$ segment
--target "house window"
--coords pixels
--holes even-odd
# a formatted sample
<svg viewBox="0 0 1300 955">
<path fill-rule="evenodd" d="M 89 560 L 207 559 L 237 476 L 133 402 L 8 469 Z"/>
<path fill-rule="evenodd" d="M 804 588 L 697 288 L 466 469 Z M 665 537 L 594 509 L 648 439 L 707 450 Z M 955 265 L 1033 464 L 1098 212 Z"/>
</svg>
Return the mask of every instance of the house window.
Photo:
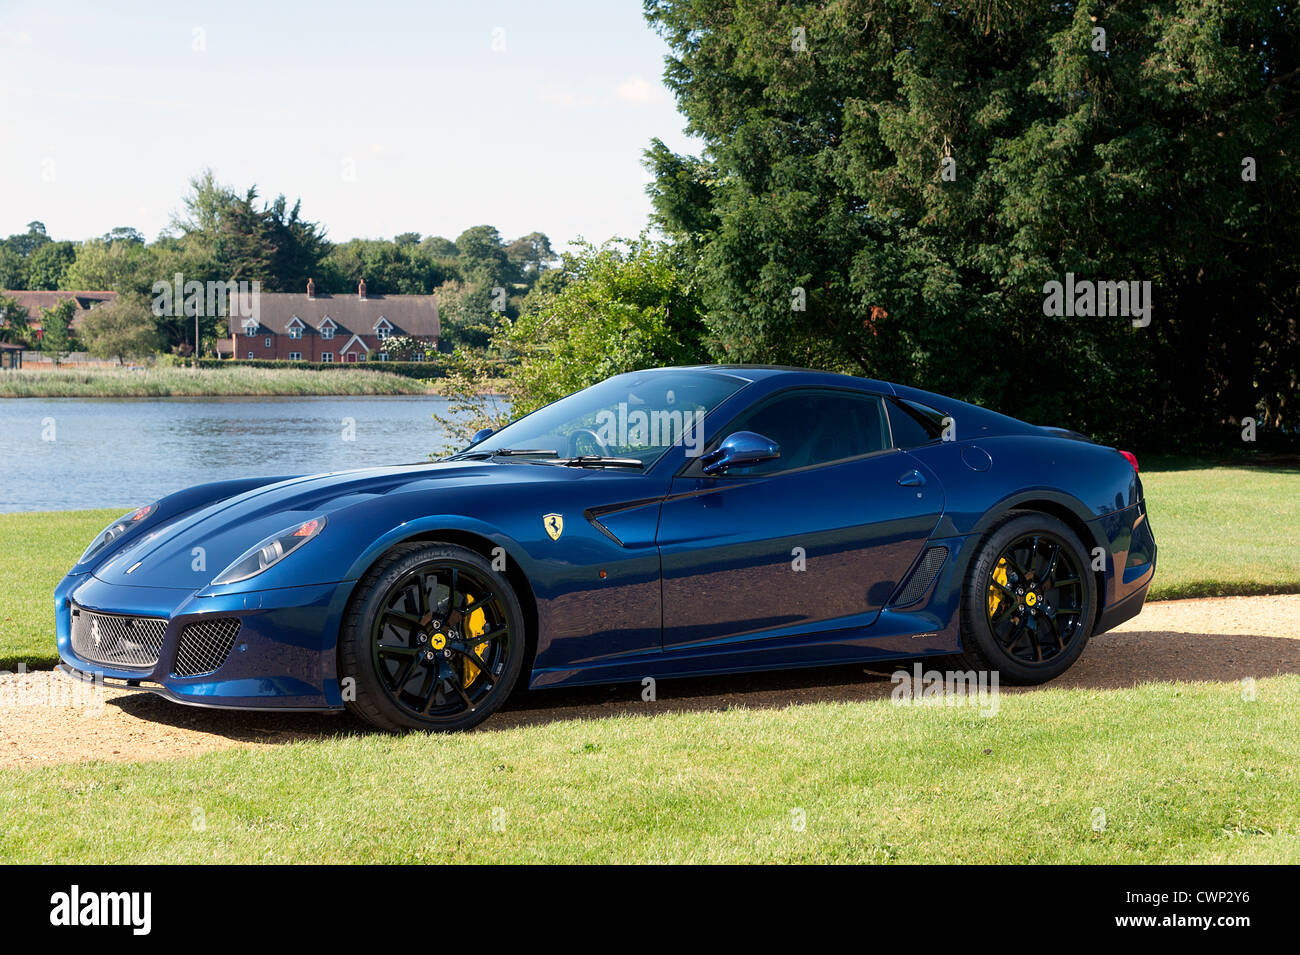
<svg viewBox="0 0 1300 955">
<path fill-rule="evenodd" d="M 272 337 L 266 336 L 264 340 L 264 346 L 267 348 L 271 348 L 273 344 Z"/>
<path fill-rule="evenodd" d="M 256 336 L 257 332 L 257 325 L 252 323 L 245 326 L 246 337 L 252 338 Z"/>
<path fill-rule="evenodd" d="M 247 354 L 247 359 L 254 359 L 254 354 L 252 351 L 248 351 Z"/>
<path fill-rule="evenodd" d="M 425 352 L 418 352 L 415 360 L 420 361 L 425 361 L 427 360 Z"/>
<path fill-rule="evenodd" d="M 392 330 L 392 325 L 385 320 L 381 320 L 376 329 L 376 335 L 378 339 L 383 340 L 391 336 Z"/>
<path fill-rule="evenodd" d="M 320 335 L 323 340 L 332 340 L 334 337 L 334 332 L 335 330 L 333 326 L 325 326 L 320 329 Z"/>
<path fill-rule="evenodd" d="M 363 352 L 358 355 L 358 360 L 363 362 L 367 360 L 367 353 Z"/>
<path fill-rule="evenodd" d="M 302 328 L 299 326 L 294 326 L 289 328 L 289 337 L 292 339 L 301 339 L 302 335 Z"/>
<path fill-rule="evenodd" d="M 302 359 L 302 352 L 289 352 L 289 360 L 297 361 Z"/>
<path fill-rule="evenodd" d="M 389 356 L 387 352 L 379 352 L 376 360 L 386 362 L 389 360 Z"/>
<path fill-rule="evenodd" d="M 332 352 L 322 352 L 320 358 L 323 363 L 333 363 L 334 359 L 334 356 Z"/>
</svg>

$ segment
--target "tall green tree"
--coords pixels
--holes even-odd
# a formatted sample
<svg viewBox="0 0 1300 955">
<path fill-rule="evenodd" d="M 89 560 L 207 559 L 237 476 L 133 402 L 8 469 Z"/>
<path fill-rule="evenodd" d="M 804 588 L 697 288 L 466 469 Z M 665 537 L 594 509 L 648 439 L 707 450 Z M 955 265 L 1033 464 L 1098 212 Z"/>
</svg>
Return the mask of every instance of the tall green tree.
<svg viewBox="0 0 1300 955">
<path fill-rule="evenodd" d="M 37 346 L 41 352 L 51 357 L 56 366 L 74 349 L 75 344 L 71 323 L 76 311 L 76 302 L 70 298 L 60 299 L 56 305 L 41 309 L 41 337 Z"/>
<path fill-rule="evenodd" d="M 478 225 L 465 230 L 454 242 L 458 252 L 458 261 L 463 275 L 469 280 L 481 283 L 494 282 L 502 283 L 508 281 L 510 272 L 508 259 L 501 235 L 496 228 L 488 225 Z"/>
<path fill-rule="evenodd" d="M 0 295 L 0 342 L 10 343 L 27 342 L 30 335 L 30 318 L 28 309 L 13 297 Z"/>
<path fill-rule="evenodd" d="M 64 273 L 62 287 L 67 289 L 90 290 L 114 290 L 120 292 L 146 289 L 159 277 L 153 274 L 153 257 L 145 245 L 121 238 L 110 240 L 106 238 L 86 241 L 77 246 L 74 258 Z"/>
<path fill-rule="evenodd" d="M 708 338 L 716 355 L 747 361 L 788 361 L 866 373 L 957 394 L 1045 423 L 1065 424 L 1109 438 L 1201 436 L 1247 414 L 1274 426 L 1294 421 L 1300 350 L 1295 317 L 1300 298 L 1300 151 L 1300 29 L 1294 3 L 1271 0 L 1155 0 L 1151 4 L 963 2 L 937 5 L 921 0 L 832 0 L 811 5 L 752 0 L 645 0 L 646 14 L 671 46 L 666 78 L 704 151 L 700 157 L 676 155 L 656 141 L 647 153 L 657 225 L 696 257 L 706 295 Z M 1068 274 L 1087 280 L 1151 282 L 1153 312 L 1145 329 L 1125 319 L 1045 315 L 1045 285 Z"/>
<path fill-rule="evenodd" d="M 173 217 L 172 227 L 187 243 L 193 255 L 204 258 L 208 275 L 187 275 L 186 280 L 260 281 L 265 291 L 300 291 L 319 268 L 330 246 L 320 225 L 302 217 L 300 200 L 291 207 L 283 195 L 267 204 L 260 203 L 255 185 L 241 193 L 218 182 L 210 169 L 191 180 L 181 211 Z"/>
<path fill-rule="evenodd" d="M 128 359 L 144 358 L 155 354 L 162 344 L 150 310 L 150 299 L 136 293 L 119 296 L 116 301 L 95 307 L 83 319 L 80 334 L 89 352 L 96 357 L 117 359 L 120 365 Z"/>
<path fill-rule="evenodd" d="M 26 288 L 34 290 L 54 290 L 63 287 L 65 276 L 76 256 L 76 244 L 69 241 L 51 241 L 41 245 L 27 258 L 27 271 Z"/>
</svg>

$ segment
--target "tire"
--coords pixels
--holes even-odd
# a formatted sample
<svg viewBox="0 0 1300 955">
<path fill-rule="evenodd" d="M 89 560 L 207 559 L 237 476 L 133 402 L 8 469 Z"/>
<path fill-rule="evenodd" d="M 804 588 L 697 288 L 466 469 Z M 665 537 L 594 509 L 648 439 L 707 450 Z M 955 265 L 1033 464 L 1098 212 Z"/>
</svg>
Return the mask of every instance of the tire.
<svg viewBox="0 0 1300 955">
<path fill-rule="evenodd" d="M 454 732 L 478 725 L 500 707 L 517 683 L 527 648 L 523 613 L 509 580 L 477 552 L 457 545 L 417 543 L 397 546 L 376 563 L 359 582 L 345 611 L 339 642 L 340 676 L 355 680 L 353 698 L 344 697 L 347 709 L 377 728 L 390 731 L 423 730 Z"/>
<path fill-rule="evenodd" d="M 982 539 L 966 575 L 961 602 L 962 664 L 971 669 L 998 673 L 1001 682 L 1012 685 L 1037 685 L 1061 675 L 1077 660 L 1087 643 L 1096 617 L 1097 589 L 1088 552 L 1074 532 L 1059 519 L 1039 512 L 1011 511 Z"/>
</svg>

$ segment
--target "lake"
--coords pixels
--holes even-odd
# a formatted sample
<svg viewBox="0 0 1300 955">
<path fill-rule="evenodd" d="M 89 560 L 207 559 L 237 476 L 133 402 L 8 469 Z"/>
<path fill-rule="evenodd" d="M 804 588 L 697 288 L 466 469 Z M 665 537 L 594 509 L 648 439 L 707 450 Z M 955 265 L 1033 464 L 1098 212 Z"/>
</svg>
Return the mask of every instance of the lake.
<svg viewBox="0 0 1300 955">
<path fill-rule="evenodd" d="M 0 512 L 138 506 L 193 484 L 238 477 L 299 474 L 422 461 L 443 449 L 445 434 L 431 418 L 432 411 L 446 412 L 448 400 L 437 396 L 390 397 L 236 397 L 110 399 L 0 399 Z"/>
</svg>

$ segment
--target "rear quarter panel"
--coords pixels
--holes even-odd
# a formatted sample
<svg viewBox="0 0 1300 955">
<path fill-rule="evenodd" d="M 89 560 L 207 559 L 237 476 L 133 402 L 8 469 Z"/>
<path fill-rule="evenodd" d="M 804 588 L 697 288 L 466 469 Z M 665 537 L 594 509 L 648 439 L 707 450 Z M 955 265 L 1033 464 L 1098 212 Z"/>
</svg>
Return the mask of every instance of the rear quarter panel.
<svg viewBox="0 0 1300 955">
<path fill-rule="evenodd" d="M 935 532 L 935 537 L 981 536 L 1006 512 L 1020 506 L 1041 506 L 1074 516 L 1070 522 L 1094 558 L 1100 557 L 1103 567 L 1097 572 L 1101 613 L 1146 590 L 1154 573 L 1154 541 L 1150 547 L 1149 560 L 1129 561 L 1136 530 L 1146 523 L 1140 479 L 1127 460 L 1111 448 L 1070 439 L 1032 434 L 1011 434 L 960 441 L 933 443 L 908 452 L 938 475 L 948 496 L 945 514 Z M 978 548 L 964 548 L 967 566 Z"/>
</svg>

